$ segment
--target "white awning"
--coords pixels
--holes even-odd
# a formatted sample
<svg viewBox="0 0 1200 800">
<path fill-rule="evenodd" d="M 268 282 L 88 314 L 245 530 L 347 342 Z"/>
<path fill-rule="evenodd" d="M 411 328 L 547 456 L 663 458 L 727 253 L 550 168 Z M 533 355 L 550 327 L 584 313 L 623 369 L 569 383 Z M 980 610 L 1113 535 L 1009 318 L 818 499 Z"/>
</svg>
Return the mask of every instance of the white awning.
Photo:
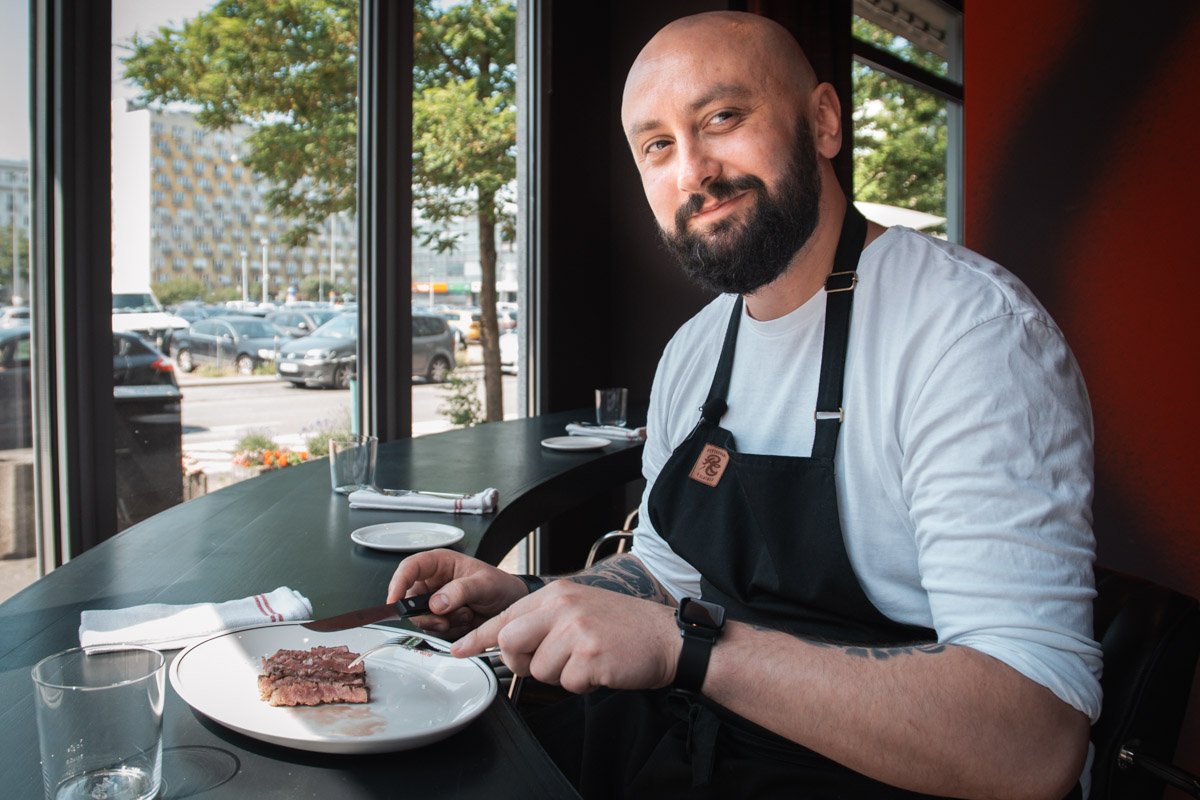
<svg viewBox="0 0 1200 800">
<path fill-rule="evenodd" d="M 856 201 L 855 206 L 866 218 L 886 227 L 896 225 L 903 226 L 918 230 L 944 223 L 947 218 L 910 209 L 883 204 Z"/>
</svg>

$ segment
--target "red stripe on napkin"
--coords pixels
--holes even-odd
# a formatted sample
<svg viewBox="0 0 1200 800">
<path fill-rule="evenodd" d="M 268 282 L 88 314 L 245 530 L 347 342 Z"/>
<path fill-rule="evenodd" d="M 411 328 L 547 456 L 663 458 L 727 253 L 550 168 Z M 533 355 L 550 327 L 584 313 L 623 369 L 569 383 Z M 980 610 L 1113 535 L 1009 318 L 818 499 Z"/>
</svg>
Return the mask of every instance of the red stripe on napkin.
<svg viewBox="0 0 1200 800">
<path fill-rule="evenodd" d="M 258 609 L 263 615 L 268 617 L 271 621 L 275 621 L 273 615 L 268 613 L 264 606 L 265 604 L 265 597 L 261 595 L 254 596 L 254 600 Z"/>
<path fill-rule="evenodd" d="M 270 613 L 272 622 L 282 622 L 284 618 L 282 614 L 278 614 L 271 606 L 267 595 L 261 595 L 263 604 Z"/>
</svg>

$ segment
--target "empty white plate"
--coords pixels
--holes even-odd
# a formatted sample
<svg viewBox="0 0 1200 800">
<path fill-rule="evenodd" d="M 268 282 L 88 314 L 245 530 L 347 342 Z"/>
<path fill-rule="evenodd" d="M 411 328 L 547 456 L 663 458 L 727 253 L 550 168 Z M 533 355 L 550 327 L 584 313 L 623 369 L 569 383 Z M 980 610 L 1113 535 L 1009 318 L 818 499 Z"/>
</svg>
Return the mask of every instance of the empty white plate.
<svg viewBox="0 0 1200 800">
<path fill-rule="evenodd" d="M 351 539 L 362 546 L 386 551 L 411 552 L 449 546 L 461 540 L 465 534 L 463 530 L 454 526 L 438 523 L 418 522 L 396 522 L 376 524 L 357 529 L 351 533 Z"/>
<path fill-rule="evenodd" d="M 566 451 L 581 451 L 601 449 L 612 443 L 609 439 L 585 436 L 561 436 L 543 439 L 541 445 L 550 449 Z"/>
</svg>

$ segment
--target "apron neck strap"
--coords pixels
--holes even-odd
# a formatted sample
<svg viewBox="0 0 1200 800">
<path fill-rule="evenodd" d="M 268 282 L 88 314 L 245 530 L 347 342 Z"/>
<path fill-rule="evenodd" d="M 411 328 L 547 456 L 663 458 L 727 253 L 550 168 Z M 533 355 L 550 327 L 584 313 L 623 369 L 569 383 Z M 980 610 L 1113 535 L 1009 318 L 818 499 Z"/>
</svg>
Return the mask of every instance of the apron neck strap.
<svg viewBox="0 0 1200 800">
<path fill-rule="evenodd" d="M 840 424 L 845 355 L 848 336 L 852 291 L 857 281 L 856 266 L 865 240 L 866 220 L 848 200 L 835 255 L 833 270 L 826 279 L 825 290 L 828 294 L 821 370 L 816 415 L 817 425 L 813 456 L 826 454 L 832 459 Z M 728 323 L 720 357 L 706 401 L 700 410 L 704 421 L 716 425 L 728 408 L 726 400 L 730 384 L 735 346 L 743 307 L 743 298 L 740 294 L 735 300 Z"/>
<path fill-rule="evenodd" d="M 726 401 L 731 378 L 733 357 L 743 306 L 743 297 L 739 294 L 735 300 L 727 327 L 721 353 L 715 374 L 706 401 L 700 410 L 704 421 L 716 426 L 728 407 Z"/>
<path fill-rule="evenodd" d="M 857 283 L 857 265 L 865 241 L 867 222 L 852 202 L 848 200 L 832 271 L 825 281 L 826 305 L 822 358 L 817 400 L 814 416 L 816 426 L 812 456 L 832 459 L 836 451 L 837 440 L 843 418 L 842 404 L 845 366 L 854 289 Z"/>
</svg>

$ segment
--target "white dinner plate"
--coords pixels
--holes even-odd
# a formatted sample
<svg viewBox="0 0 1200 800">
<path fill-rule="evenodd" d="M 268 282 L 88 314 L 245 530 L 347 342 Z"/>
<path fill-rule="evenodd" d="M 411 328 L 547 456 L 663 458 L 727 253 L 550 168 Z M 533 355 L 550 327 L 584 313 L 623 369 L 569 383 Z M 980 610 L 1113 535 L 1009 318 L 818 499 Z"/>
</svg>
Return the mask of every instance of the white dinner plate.
<svg viewBox="0 0 1200 800">
<path fill-rule="evenodd" d="M 583 436 L 559 436 L 545 439 L 541 441 L 541 445 L 550 449 L 568 451 L 583 451 L 600 449 L 609 445 L 613 442 L 606 438 Z"/>
<path fill-rule="evenodd" d="M 449 546 L 461 540 L 465 534 L 461 528 L 444 524 L 428 522 L 393 522 L 372 525 L 357 529 L 351 533 L 351 539 L 358 544 L 374 549 L 388 551 L 411 552 Z"/>
<path fill-rule="evenodd" d="M 261 659 L 281 649 L 307 649 L 317 646 L 345 645 L 359 653 L 395 633 L 395 628 L 368 626 L 331 633 L 317 633 L 290 622 L 245 628 L 216 635 L 183 650 L 172 662 L 169 672 L 171 684 L 182 699 L 196 711 L 225 726 L 256 739 L 297 749 L 329 753 L 378 753 L 414 748 L 445 738 L 464 727 L 485 710 L 497 693 L 497 681 L 491 669 L 478 659 L 460 659 L 396 648 L 384 648 L 366 659 L 366 677 L 371 702 L 364 704 L 329 704 L 310 707 L 274 707 L 260 699 L 256 680 L 261 671 Z"/>
</svg>

